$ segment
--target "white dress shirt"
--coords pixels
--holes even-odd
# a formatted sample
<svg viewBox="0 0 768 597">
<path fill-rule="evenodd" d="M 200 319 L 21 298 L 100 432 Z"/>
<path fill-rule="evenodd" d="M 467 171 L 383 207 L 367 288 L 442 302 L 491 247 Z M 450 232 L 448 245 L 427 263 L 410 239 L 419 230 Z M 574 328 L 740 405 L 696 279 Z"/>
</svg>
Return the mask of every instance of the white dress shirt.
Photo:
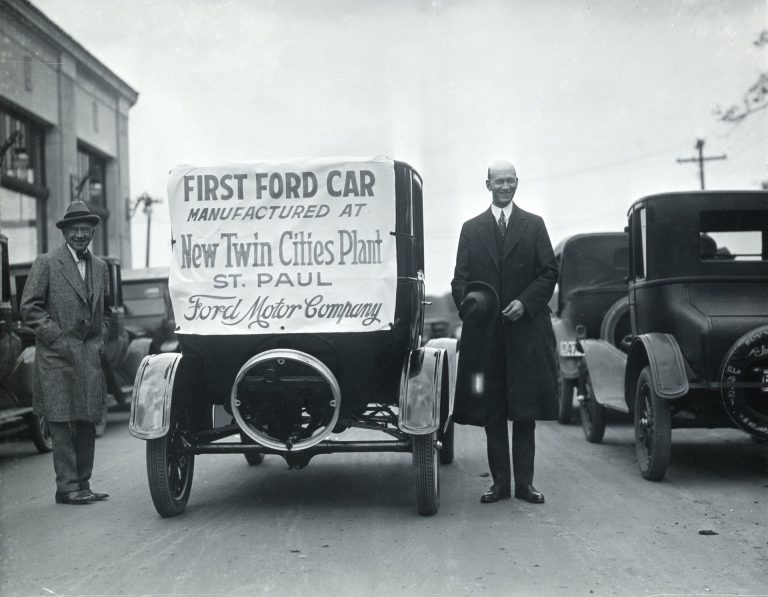
<svg viewBox="0 0 768 597">
<path fill-rule="evenodd" d="M 491 204 L 491 209 L 497 224 L 497 226 L 502 211 L 504 212 L 507 228 L 509 227 L 513 209 L 513 202 L 511 201 L 503 208 L 498 207 L 494 204 Z"/>
<path fill-rule="evenodd" d="M 82 279 L 85 280 L 86 272 L 86 261 L 79 258 L 76 252 L 72 248 L 69 244 L 66 245 L 74 259 Z M 86 249 L 86 253 L 87 251 L 90 249 Z"/>
</svg>

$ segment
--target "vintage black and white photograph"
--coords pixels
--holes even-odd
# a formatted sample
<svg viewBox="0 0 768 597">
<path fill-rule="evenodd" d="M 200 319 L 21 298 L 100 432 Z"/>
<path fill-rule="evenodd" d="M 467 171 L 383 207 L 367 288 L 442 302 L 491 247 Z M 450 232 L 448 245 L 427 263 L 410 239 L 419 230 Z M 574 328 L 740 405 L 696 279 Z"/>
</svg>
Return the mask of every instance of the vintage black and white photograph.
<svg viewBox="0 0 768 597">
<path fill-rule="evenodd" d="M 377 597 L 768 596 L 768 3 L 757 0 L 0 0 L 0 597 Z"/>
</svg>

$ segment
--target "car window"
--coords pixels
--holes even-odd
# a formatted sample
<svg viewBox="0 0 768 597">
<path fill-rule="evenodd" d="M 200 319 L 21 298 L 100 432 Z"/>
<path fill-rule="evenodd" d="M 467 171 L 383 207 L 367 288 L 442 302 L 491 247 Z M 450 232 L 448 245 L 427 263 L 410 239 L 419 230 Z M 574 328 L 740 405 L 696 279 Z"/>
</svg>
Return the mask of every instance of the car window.
<svg viewBox="0 0 768 597">
<path fill-rule="evenodd" d="M 141 283 L 124 283 L 123 288 L 123 300 L 127 316 L 164 315 L 166 309 L 164 297 L 164 286 L 156 282 L 145 282 Z"/>
<path fill-rule="evenodd" d="M 708 211 L 700 213 L 699 258 L 703 261 L 768 261 L 768 218 L 764 212 L 746 210 L 742 211 L 726 210 L 728 211 Z"/>
</svg>

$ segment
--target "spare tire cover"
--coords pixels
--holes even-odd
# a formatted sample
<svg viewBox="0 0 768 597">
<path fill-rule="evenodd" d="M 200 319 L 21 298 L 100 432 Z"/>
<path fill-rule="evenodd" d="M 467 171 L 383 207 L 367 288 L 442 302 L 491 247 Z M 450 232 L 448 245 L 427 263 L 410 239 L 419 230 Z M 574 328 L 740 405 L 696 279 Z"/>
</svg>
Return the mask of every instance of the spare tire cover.
<svg viewBox="0 0 768 597">
<path fill-rule="evenodd" d="M 739 387 L 739 383 L 768 384 L 768 326 L 761 326 L 749 332 L 737 340 L 728 352 L 721 367 L 721 380 L 723 384 L 721 394 L 727 413 L 738 427 L 758 438 L 768 439 L 768 387 Z"/>
</svg>

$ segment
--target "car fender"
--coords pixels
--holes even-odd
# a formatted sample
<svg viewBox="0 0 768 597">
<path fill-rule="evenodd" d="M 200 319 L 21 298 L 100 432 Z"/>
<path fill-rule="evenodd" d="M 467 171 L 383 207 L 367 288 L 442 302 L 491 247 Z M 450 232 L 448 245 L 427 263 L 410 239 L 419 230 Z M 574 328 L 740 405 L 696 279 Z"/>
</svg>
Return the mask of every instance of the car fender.
<svg viewBox="0 0 768 597">
<path fill-rule="evenodd" d="M 649 333 L 637 336 L 633 339 L 628 356 L 625 385 L 625 398 L 628 404 L 633 404 L 636 386 L 640 373 L 646 365 L 650 365 L 655 393 L 660 397 L 668 399 L 680 398 L 688 393 L 689 385 L 682 351 L 673 335 L 661 333 Z"/>
<path fill-rule="evenodd" d="M 578 377 L 578 365 L 580 360 L 580 356 L 562 356 L 561 343 L 566 342 L 572 342 L 577 340 L 574 328 L 564 320 L 556 316 L 552 316 L 551 321 L 555 337 L 555 349 L 559 360 L 560 368 L 560 372 L 563 378 L 570 379 L 574 379 Z"/>
<path fill-rule="evenodd" d="M 430 347 L 423 347 L 410 351 L 403 365 L 400 387 L 398 425 L 401 431 L 414 435 L 427 435 L 437 430 L 440 423 L 440 407 L 443 384 L 448 384 L 448 371 L 445 349 Z"/>
<path fill-rule="evenodd" d="M 594 339 L 582 339 L 579 343 L 584 353 L 583 361 L 589 373 L 590 381 L 595 399 L 598 403 L 626 413 L 627 409 L 624 399 L 624 380 L 627 355 L 606 340 Z"/>
<path fill-rule="evenodd" d="M 129 431 L 134 437 L 147 440 L 165 436 L 169 428 L 174 383 L 183 355 L 179 353 L 162 353 L 144 357 L 136 374 L 132 395 Z"/>
<path fill-rule="evenodd" d="M 426 347 L 445 350 L 445 359 L 448 371 L 448 393 L 447 391 L 448 403 L 445 405 L 441 405 L 442 409 L 442 413 L 441 420 L 444 425 L 453 411 L 457 374 L 457 364 L 458 360 L 457 339 L 453 338 L 440 338 L 438 339 L 433 339 L 427 342 Z"/>
</svg>

